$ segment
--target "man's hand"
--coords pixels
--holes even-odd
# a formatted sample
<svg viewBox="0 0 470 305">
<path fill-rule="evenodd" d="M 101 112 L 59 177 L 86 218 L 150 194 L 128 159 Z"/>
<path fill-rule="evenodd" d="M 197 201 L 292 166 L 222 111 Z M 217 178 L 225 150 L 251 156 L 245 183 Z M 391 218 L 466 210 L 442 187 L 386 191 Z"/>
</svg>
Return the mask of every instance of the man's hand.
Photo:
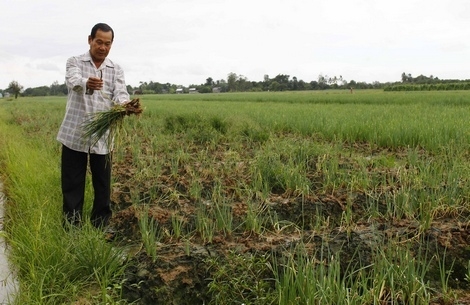
<svg viewBox="0 0 470 305">
<path fill-rule="evenodd" d="M 99 78 L 94 77 L 89 77 L 86 84 L 87 88 L 87 89 L 96 90 L 101 90 L 103 86 L 103 80 L 102 80 Z"/>
</svg>

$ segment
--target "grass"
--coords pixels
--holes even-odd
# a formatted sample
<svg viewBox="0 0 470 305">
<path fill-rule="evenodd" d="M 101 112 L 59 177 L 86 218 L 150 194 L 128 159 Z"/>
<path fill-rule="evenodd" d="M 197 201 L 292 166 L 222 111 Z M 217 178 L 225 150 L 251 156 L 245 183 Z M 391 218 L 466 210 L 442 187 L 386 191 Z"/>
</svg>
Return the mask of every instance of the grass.
<svg viewBox="0 0 470 305">
<path fill-rule="evenodd" d="M 102 233 L 92 229 L 89 223 L 81 232 L 67 231 L 62 228 L 59 162 L 58 164 L 59 146 L 54 141 L 52 129 L 59 123 L 59 116 L 52 117 L 48 114 L 58 113 L 61 105 L 56 102 L 45 102 L 47 106 L 41 108 L 34 104 L 20 105 L 9 105 L 10 109 L 2 108 L 0 128 L 1 161 L 6 193 L 8 197 L 6 214 L 7 218 L 6 228 L 8 241 L 12 244 L 10 258 L 17 268 L 20 285 L 20 292 L 15 300 L 15 304 L 57 304 L 71 302 L 82 297 L 90 298 L 95 302 L 106 301 L 112 303 L 120 302 L 120 292 L 115 289 L 108 289 L 111 283 L 119 284 L 124 266 L 122 250 L 117 249 L 106 243 Z M 23 117 L 23 112 L 23 111 L 37 111 L 38 121 Z M 7 116 L 8 112 L 16 114 L 16 125 L 11 125 L 11 117 Z"/>
<path fill-rule="evenodd" d="M 125 164 L 132 174 L 126 176 L 114 175 L 116 187 L 129 187 L 129 204 L 145 212 L 145 207 L 156 205 L 169 210 L 169 227 L 146 216 L 139 217 L 140 241 L 152 261 L 158 260 L 157 243 L 184 243 L 186 256 L 191 256 L 192 242 L 213 245 L 222 238 L 231 241 L 240 236 L 247 237 L 296 239 L 296 246 L 282 252 L 265 252 L 248 256 L 238 252 L 206 262 L 211 275 L 208 285 L 214 304 L 240 303 L 263 304 L 356 304 L 394 302 L 426 305 L 434 295 L 444 295 L 449 303 L 454 297 L 449 270 L 464 267 L 462 282 L 468 281 L 468 260 L 455 262 L 448 252 L 433 256 L 427 249 L 415 249 L 416 244 L 429 242 L 421 238 L 430 235 L 437 220 L 449 219 L 468 224 L 470 190 L 468 182 L 470 167 L 468 156 L 470 137 L 468 92 L 389 92 L 357 90 L 352 94 L 340 91 L 280 93 L 172 95 L 145 95 L 142 99 L 145 109 L 144 116 L 125 119 L 113 160 L 120 169 Z M 122 303 L 121 290 L 125 260 L 122 248 L 105 243 L 99 233 L 90 228 L 75 233 L 62 230 L 60 220 L 61 205 L 59 163 L 60 147 L 54 138 L 66 107 L 62 98 L 31 98 L 20 101 L 0 102 L 0 159 L 8 200 L 8 236 L 13 248 L 12 259 L 19 270 L 22 288 L 18 304 L 53 304 L 86 298 L 97 304 Z M 344 256 L 349 250 L 334 244 L 334 238 L 343 234 L 349 242 L 354 241 L 361 226 L 399 226 L 403 223 L 416 225 L 415 237 L 395 235 L 384 239 L 375 231 L 368 242 L 379 240 L 374 252 L 367 255 L 368 263 L 357 264 L 365 254 L 358 252 L 344 264 Z M 329 201 L 342 206 L 338 214 L 328 212 Z M 435 265 L 437 272 L 434 278 L 439 284 L 433 287 L 429 280 Z M 87 183 L 87 201 L 91 201 L 91 184 Z M 297 204 L 300 208 L 287 217 L 290 208 Z M 89 249 L 100 249 L 101 256 Z M 309 233 L 319 240 L 314 244 Z"/>
<path fill-rule="evenodd" d="M 141 235 L 142 242 L 148 256 L 150 256 L 155 263 L 157 258 L 158 250 L 157 242 L 159 242 L 161 238 L 161 232 L 158 227 L 158 225 L 155 219 L 149 217 L 148 212 L 148 207 L 144 209 L 144 214 L 140 216 L 139 221 L 139 227 Z"/>
</svg>

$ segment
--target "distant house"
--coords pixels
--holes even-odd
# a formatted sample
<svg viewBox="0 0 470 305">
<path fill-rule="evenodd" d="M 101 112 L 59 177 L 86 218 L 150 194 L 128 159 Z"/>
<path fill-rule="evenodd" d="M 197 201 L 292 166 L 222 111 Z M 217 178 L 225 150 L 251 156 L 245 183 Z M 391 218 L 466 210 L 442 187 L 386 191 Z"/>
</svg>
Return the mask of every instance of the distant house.
<svg viewBox="0 0 470 305">
<path fill-rule="evenodd" d="M 212 93 L 220 93 L 221 91 L 221 87 L 216 87 L 212 88 Z"/>
<path fill-rule="evenodd" d="M 184 93 L 183 88 L 177 88 L 176 91 L 177 94 L 180 94 Z"/>
<path fill-rule="evenodd" d="M 3 98 L 3 94 L 1 92 L 0 94 L 0 98 Z"/>
<path fill-rule="evenodd" d="M 195 88 L 189 88 L 189 92 L 190 94 L 194 93 L 198 93 L 197 89 Z"/>
</svg>

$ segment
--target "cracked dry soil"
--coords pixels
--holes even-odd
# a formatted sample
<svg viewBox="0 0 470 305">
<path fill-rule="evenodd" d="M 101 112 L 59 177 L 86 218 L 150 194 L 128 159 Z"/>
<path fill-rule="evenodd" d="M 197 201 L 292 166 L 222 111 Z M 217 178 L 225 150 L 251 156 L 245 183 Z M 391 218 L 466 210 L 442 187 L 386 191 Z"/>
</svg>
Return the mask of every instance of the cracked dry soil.
<svg viewBox="0 0 470 305">
<path fill-rule="evenodd" d="M 126 280 L 124 286 L 124 297 L 139 304 L 207 304 L 211 296 L 208 285 L 211 274 L 207 264 L 207 259 L 215 257 L 224 259 L 230 251 L 260 255 L 264 254 L 282 256 L 290 251 L 299 243 L 304 243 L 312 255 L 322 255 L 321 251 L 328 253 L 339 253 L 342 267 L 346 268 L 353 260 L 366 267 L 370 262 L 373 251 L 391 239 L 411 244 L 415 252 L 425 251 L 430 255 L 446 253 L 447 268 L 453 273 L 449 280 L 449 286 L 456 291 L 457 299 L 451 304 L 470 304 L 470 286 L 465 276 L 470 255 L 470 228 L 469 215 L 455 215 L 451 217 L 435 218 L 427 230 L 421 230 L 417 222 L 406 219 L 389 220 L 368 218 L 365 207 L 366 199 L 364 194 L 348 195 L 338 192 L 332 195 L 314 195 L 308 198 L 284 194 L 272 194 L 265 204 L 266 213 L 275 212 L 280 223 L 285 226 L 276 227 L 258 234 L 237 230 L 228 235 L 220 233 L 214 235 L 211 242 L 204 241 L 197 233 L 193 233 L 187 238 L 176 239 L 170 234 L 163 234 L 163 238 L 158 244 L 157 257 L 154 262 L 143 248 L 139 227 L 139 220 L 144 210 L 141 206 L 131 204 L 131 190 L 136 186 L 126 184 L 134 170 L 121 164 L 114 167 L 116 171 L 117 183 L 113 193 L 113 200 L 115 211 L 112 222 L 118 233 L 116 243 L 132 247 L 133 255 L 132 261 L 126 273 Z M 172 215 L 176 215 L 185 221 L 186 232 L 195 232 L 195 204 L 188 199 L 181 197 L 177 201 L 163 200 L 148 203 L 145 213 L 155 220 L 164 233 L 172 232 Z M 163 174 L 157 181 L 149 183 L 147 187 L 139 186 L 139 198 L 145 198 L 145 193 L 152 185 L 161 193 L 167 193 L 170 186 L 184 188 L 184 175 L 176 182 Z M 247 214 L 247 205 L 241 200 L 231 206 L 234 228 L 242 224 Z M 341 219 L 347 204 L 352 204 L 353 224 L 347 229 L 341 226 Z M 429 266 L 428 281 L 439 287 L 439 267 L 437 262 Z M 321 230 L 314 224 L 314 220 L 319 218 L 328 223 Z M 448 304 L 436 294 L 432 304 Z"/>
</svg>

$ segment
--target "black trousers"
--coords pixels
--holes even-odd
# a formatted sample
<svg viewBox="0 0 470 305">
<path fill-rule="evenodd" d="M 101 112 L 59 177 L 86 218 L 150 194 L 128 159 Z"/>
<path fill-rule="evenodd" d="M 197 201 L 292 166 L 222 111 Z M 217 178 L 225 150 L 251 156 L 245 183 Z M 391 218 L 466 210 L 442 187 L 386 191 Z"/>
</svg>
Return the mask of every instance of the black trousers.
<svg viewBox="0 0 470 305">
<path fill-rule="evenodd" d="M 112 213 L 110 206 L 111 182 L 111 162 L 110 155 L 100 155 L 75 151 L 63 145 L 62 147 L 61 168 L 61 183 L 63 198 L 63 212 L 66 220 L 73 225 L 80 225 L 82 217 L 85 193 L 85 186 L 88 161 L 89 161 L 92 178 L 92 183 L 94 191 L 94 197 L 91 218 L 91 223 L 96 227 L 102 227 L 107 225 Z"/>
</svg>

